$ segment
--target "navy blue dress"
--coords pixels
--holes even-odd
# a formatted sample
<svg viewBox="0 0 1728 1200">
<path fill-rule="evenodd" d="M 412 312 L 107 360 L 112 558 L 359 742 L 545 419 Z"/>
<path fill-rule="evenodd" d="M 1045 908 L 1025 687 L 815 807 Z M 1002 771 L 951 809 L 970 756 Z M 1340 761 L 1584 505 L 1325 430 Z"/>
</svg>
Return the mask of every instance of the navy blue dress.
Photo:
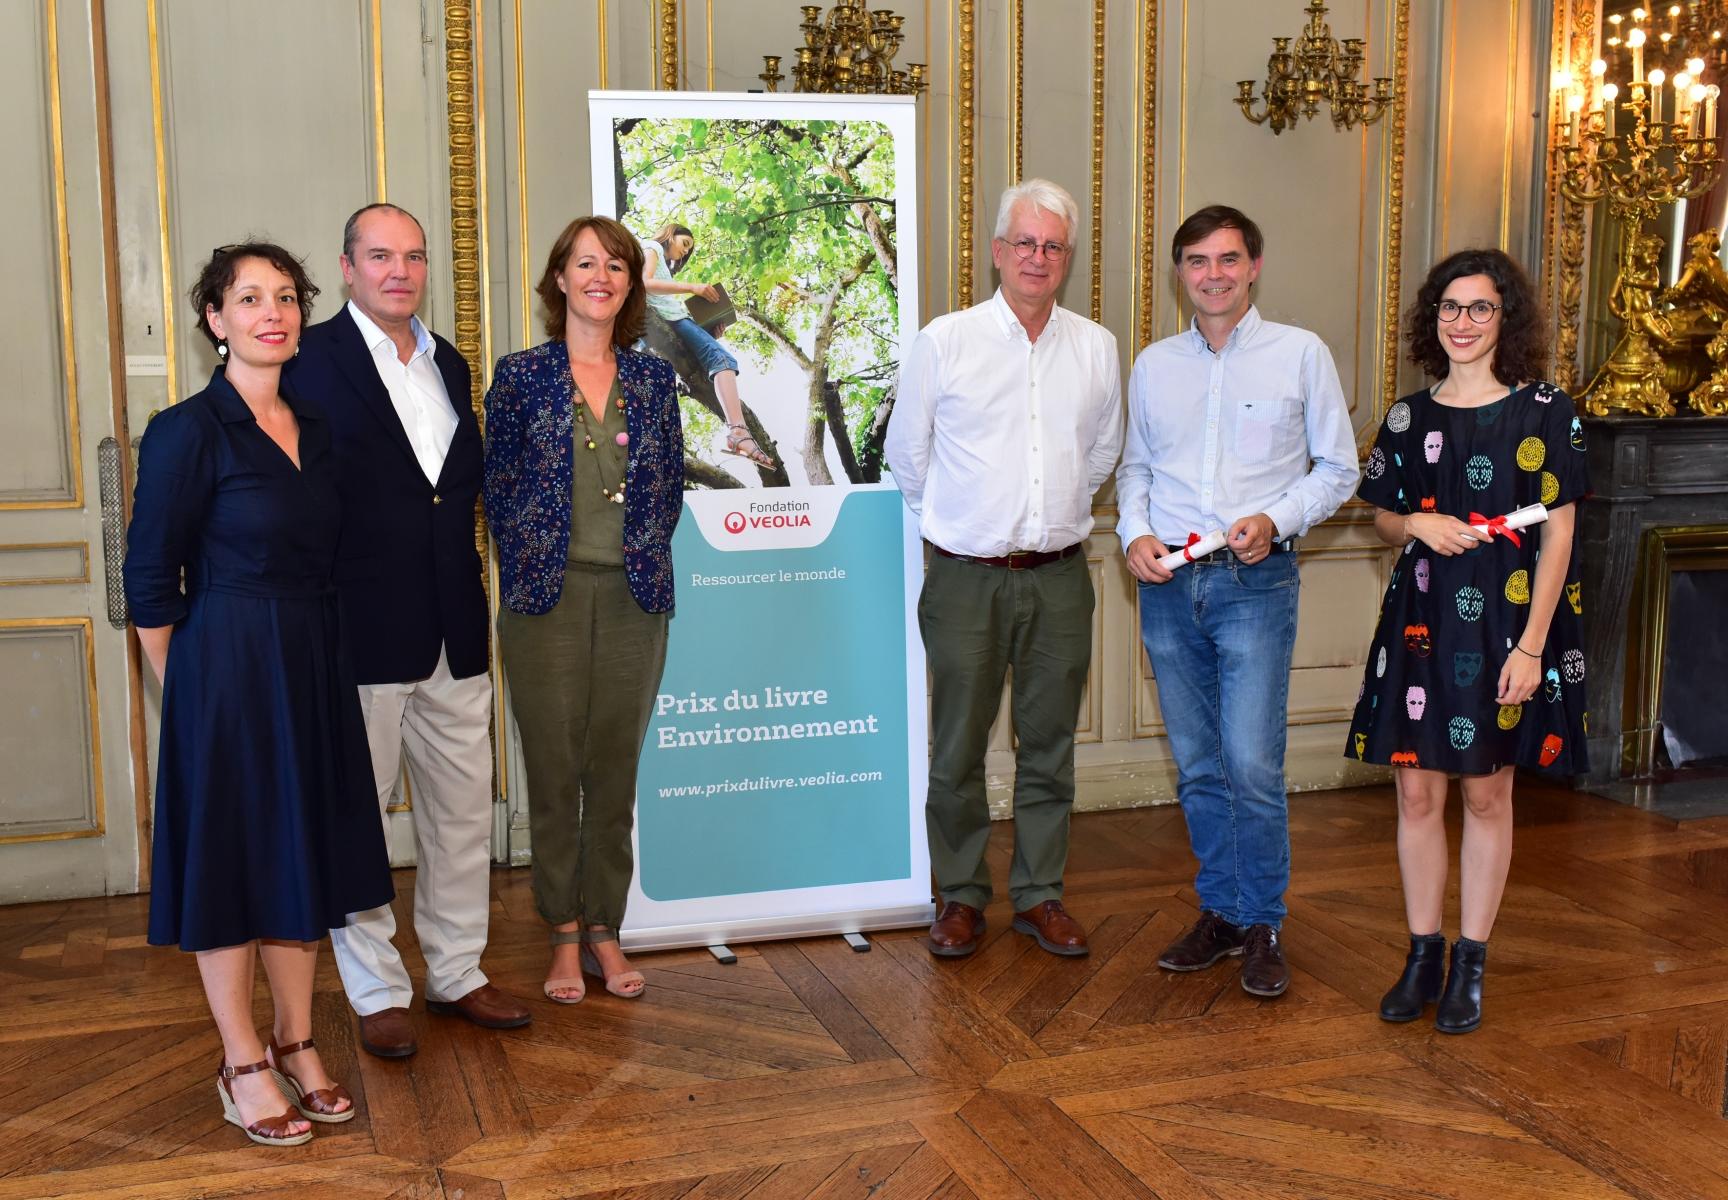
<svg viewBox="0 0 1728 1200">
<path fill-rule="evenodd" d="M 339 515 L 335 460 L 327 425 L 284 393 L 300 425 L 300 468 L 269 438 L 219 367 L 205 390 L 153 418 L 143 437 L 124 579 L 131 618 L 140 627 L 174 626 L 167 659 L 157 778 L 149 942 L 192 950 L 214 949 L 260 938 L 315 941 L 350 914 L 390 902 L 393 889 L 357 692 L 342 644 L 333 578 Z"/>
</svg>

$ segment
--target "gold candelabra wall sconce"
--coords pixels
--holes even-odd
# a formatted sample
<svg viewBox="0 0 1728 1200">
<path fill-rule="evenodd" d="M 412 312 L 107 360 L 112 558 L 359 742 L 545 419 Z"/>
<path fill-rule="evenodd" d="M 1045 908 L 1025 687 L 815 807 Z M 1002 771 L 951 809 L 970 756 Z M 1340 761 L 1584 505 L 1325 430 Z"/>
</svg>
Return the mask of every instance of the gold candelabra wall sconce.
<svg viewBox="0 0 1728 1200">
<path fill-rule="evenodd" d="M 1591 64 L 1588 85 L 1564 73 L 1557 81 L 1556 100 L 1567 114 L 1556 151 L 1559 190 L 1571 201 L 1588 206 L 1604 200 L 1620 231 L 1616 274 L 1607 304 L 1622 328 L 1613 348 L 1583 393 L 1583 406 L 1591 416 L 1626 415 L 1670 416 L 1678 412 L 1670 395 L 1687 393 L 1698 381 L 1684 364 L 1698 335 L 1694 300 L 1720 307 L 1728 297 L 1714 295 L 1723 272 L 1693 265 L 1686 288 L 1661 289 L 1662 238 L 1646 229 L 1668 205 L 1707 193 L 1721 177 L 1722 163 L 1716 129 L 1718 88 L 1701 84 L 1692 69 L 1671 76 L 1659 68 L 1644 73 L 1645 31 L 1634 27 L 1626 41 L 1631 55 L 1631 77 L 1624 100 L 1616 83 L 1605 81 L 1606 64 L 1600 58 Z M 1695 59 L 1686 66 L 1702 71 L 1704 64 Z M 1704 412 L 1704 396 L 1694 402 Z"/>
<path fill-rule="evenodd" d="M 1368 84 L 1358 78 L 1363 65 L 1365 40 L 1358 38 L 1334 39 L 1325 18 L 1328 9 L 1323 0 L 1310 0 L 1306 10 L 1308 22 L 1299 38 L 1275 37 L 1257 112 L 1254 80 L 1239 80 L 1237 102 L 1246 118 L 1257 125 L 1269 123 L 1275 135 L 1295 126 L 1298 120 L 1316 117 L 1322 103 L 1327 104 L 1335 128 L 1345 130 L 1375 122 L 1389 109 L 1393 99 L 1390 77 L 1374 77 L 1372 95 Z"/>
<path fill-rule="evenodd" d="M 893 63 L 903 43 L 904 17 L 887 9 L 868 10 L 864 0 L 838 0 L 825 16 L 821 5 L 801 5 L 804 45 L 797 48 L 791 76 L 793 91 L 808 93 L 919 95 L 928 87 L 925 63 L 910 63 L 902 70 Z M 788 77 L 780 71 L 781 55 L 763 55 L 765 68 L 759 76 L 768 92 L 778 92 L 780 83 Z"/>
</svg>

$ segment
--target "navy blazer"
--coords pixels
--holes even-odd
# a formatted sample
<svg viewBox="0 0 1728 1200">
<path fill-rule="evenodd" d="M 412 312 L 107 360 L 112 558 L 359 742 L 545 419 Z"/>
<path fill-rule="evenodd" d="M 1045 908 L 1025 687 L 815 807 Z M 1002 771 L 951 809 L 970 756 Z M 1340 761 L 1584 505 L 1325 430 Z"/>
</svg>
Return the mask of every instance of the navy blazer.
<svg viewBox="0 0 1728 1200">
<path fill-rule="evenodd" d="M 502 603 L 513 611 L 533 615 L 549 612 L 560 598 L 571 533 L 575 395 L 565 341 L 554 340 L 499 359 L 486 397 L 485 506 L 489 526 L 498 546 Z M 631 594 L 646 612 L 669 612 L 675 603 L 670 541 L 683 508 L 683 438 L 673 368 L 658 356 L 618 348 L 617 371 L 629 438 L 625 479 L 623 563 Z"/>
<path fill-rule="evenodd" d="M 298 398 L 322 411 L 333 434 L 343 515 L 334 576 L 342 604 L 344 628 L 359 684 L 401 683 L 427 678 L 433 673 L 442 647 L 454 678 L 475 677 L 488 669 L 488 616 L 480 557 L 476 549 L 476 509 L 483 469 L 481 434 L 471 406 L 471 372 L 465 360 L 447 341 L 434 335 L 434 356 L 458 422 L 437 483 L 428 482 L 357 324 L 345 306 L 333 318 L 307 328 L 287 374 Z"/>
</svg>

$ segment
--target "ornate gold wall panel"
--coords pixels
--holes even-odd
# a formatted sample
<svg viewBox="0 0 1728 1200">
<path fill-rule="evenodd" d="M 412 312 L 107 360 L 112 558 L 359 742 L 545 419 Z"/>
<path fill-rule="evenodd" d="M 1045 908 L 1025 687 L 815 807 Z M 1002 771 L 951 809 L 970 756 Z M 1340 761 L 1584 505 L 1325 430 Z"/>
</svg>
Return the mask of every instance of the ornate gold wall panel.
<svg viewBox="0 0 1728 1200">
<path fill-rule="evenodd" d="M 1105 114 L 1105 30 L 1106 0 L 1094 0 L 1092 35 L 1092 128 L 1093 168 L 1091 178 L 1091 255 L 1092 264 L 1090 304 L 1090 316 L 1093 321 L 1102 321 L 1103 232 L 1104 228 Z"/>
<path fill-rule="evenodd" d="M 957 152 L 958 173 L 957 308 L 965 308 L 973 304 L 974 270 L 974 242 L 976 79 L 977 18 L 975 0 L 957 0 L 959 15 L 959 63 L 955 93 L 958 116 Z"/>
</svg>

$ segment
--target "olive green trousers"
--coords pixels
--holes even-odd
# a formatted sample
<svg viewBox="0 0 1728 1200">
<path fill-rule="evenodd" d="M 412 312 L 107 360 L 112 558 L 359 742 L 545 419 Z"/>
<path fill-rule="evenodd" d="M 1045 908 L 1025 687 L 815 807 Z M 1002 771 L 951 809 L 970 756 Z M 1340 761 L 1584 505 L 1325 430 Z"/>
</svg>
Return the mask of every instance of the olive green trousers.
<svg viewBox="0 0 1728 1200">
<path fill-rule="evenodd" d="M 668 614 L 646 614 L 631 595 L 623 568 L 569 564 L 558 605 L 544 615 L 524 615 L 505 610 L 499 616 L 500 643 L 511 705 L 525 760 L 532 849 L 532 884 L 538 912 L 553 925 L 578 921 L 617 929 L 623 921 L 633 865 L 631 838 L 640 752 L 665 662 Z"/>
</svg>

